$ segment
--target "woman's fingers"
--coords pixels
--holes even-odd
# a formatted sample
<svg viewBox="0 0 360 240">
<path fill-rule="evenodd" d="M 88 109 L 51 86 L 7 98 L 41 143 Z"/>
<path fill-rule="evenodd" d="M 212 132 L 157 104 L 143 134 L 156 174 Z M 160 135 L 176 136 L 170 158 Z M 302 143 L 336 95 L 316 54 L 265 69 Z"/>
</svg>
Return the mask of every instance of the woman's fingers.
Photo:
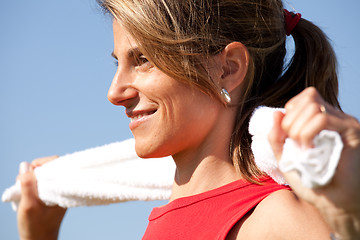
<svg viewBox="0 0 360 240">
<path fill-rule="evenodd" d="M 301 108 L 287 112 L 286 116 L 284 117 L 284 121 L 282 122 L 282 126 L 285 132 L 287 132 L 289 137 L 298 143 L 301 147 L 312 147 L 311 139 L 308 139 L 309 132 L 305 135 L 304 128 L 310 124 L 314 123 L 318 126 L 324 128 L 325 126 L 324 115 L 320 112 L 319 108 L 319 104 L 315 103 L 311 103 Z M 320 130 L 314 134 L 315 136 L 321 131 Z"/>
<path fill-rule="evenodd" d="M 21 186 L 21 196 L 22 198 L 21 203 L 26 203 L 30 205 L 31 205 L 35 202 L 33 201 L 37 201 L 37 185 L 36 178 L 32 169 L 31 170 L 31 166 L 27 163 L 26 164 L 22 163 L 20 167 L 20 174 L 18 178 L 20 182 Z"/>
<path fill-rule="evenodd" d="M 274 125 L 268 137 L 274 153 L 277 159 L 280 159 L 284 142 L 287 137 L 288 137 L 297 142 L 299 146 L 305 149 L 313 147 L 313 138 L 325 129 L 336 131 L 340 133 L 349 129 L 349 116 L 348 116 L 334 107 L 324 101 L 318 92 L 313 88 L 308 88 L 290 100 L 285 106 L 285 114 L 278 112 L 274 113 Z"/>
<path fill-rule="evenodd" d="M 274 119 L 274 124 L 268 136 L 268 138 L 274 154 L 278 161 L 281 157 L 283 149 L 283 146 L 287 137 L 287 135 L 283 130 L 281 126 L 282 119 L 284 118 L 284 113 L 283 113 L 279 111 L 275 112 L 273 117 Z"/>
<path fill-rule="evenodd" d="M 40 199 L 38 195 L 37 182 L 34 172 L 35 168 L 43 164 L 56 158 L 57 157 L 53 156 L 34 160 L 32 164 L 24 162 L 20 164 L 18 180 L 21 185 L 21 198 L 17 214 L 19 235 L 21 239 L 57 239 L 57 236 L 61 222 L 65 214 L 66 209 L 56 206 L 50 207 L 45 205 Z"/>
<path fill-rule="evenodd" d="M 33 205 L 42 204 L 42 203 L 38 197 L 37 185 L 37 181 L 33 170 L 37 167 L 38 167 L 44 164 L 57 158 L 59 157 L 57 156 L 51 156 L 47 157 L 40 158 L 33 160 L 31 164 L 27 162 L 24 162 L 20 163 L 19 170 L 19 174 L 17 177 L 17 181 L 20 181 L 21 187 L 21 192 L 22 200 L 19 204 L 26 204 L 29 208 Z"/>
<path fill-rule="evenodd" d="M 59 157 L 60 156 L 54 155 L 52 156 L 51 156 L 40 158 L 33 160 L 31 164 L 34 168 L 38 167 L 42 165 Z"/>
<path fill-rule="evenodd" d="M 340 134 L 348 128 L 349 120 L 349 116 L 348 116 L 323 100 L 319 93 L 313 88 L 308 88 L 290 100 L 285 106 L 286 113 L 281 123 L 281 126 L 283 130 L 288 136 L 290 138 L 296 142 L 305 149 L 313 147 L 313 138 L 325 129 L 339 132 Z"/>
<path fill-rule="evenodd" d="M 31 168 L 31 165 L 27 162 L 21 162 L 19 166 L 19 174 L 23 174 L 29 172 Z"/>
<path fill-rule="evenodd" d="M 293 111 L 286 114 L 283 121 L 282 126 L 284 130 L 288 135 L 291 139 L 298 143 L 300 147 L 304 148 L 304 149 L 313 147 L 313 141 L 314 137 L 320 133 L 323 129 L 328 129 L 328 124 L 331 116 L 323 113 L 319 110 L 322 105 L 316 103 L 312 103 L 306 108 L 302 109 L 294 114 Z M 288 117 L 292 117 L 297 114 L 296 120 L 292 122 L 288 121 Z"/>
<path fill-rule="evenodd" d="M 303 149 L 311 148 L 314 147 L 313 143 L 313 139 L 323 130 L 327 127 L 328 117 L 322 114 L 315 114 L 315 115 L 308 119 L 308 121 L 303 123 L 300 127 L 297 132 L 290 135 L 291 138 L 296 139 L 296 140 Z"/>
</svg>

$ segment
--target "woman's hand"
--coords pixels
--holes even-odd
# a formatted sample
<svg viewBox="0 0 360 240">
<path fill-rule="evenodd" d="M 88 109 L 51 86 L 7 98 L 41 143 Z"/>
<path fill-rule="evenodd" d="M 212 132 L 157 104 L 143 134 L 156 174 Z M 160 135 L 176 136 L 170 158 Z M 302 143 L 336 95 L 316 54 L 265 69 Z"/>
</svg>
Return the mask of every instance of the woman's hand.
<svg viewBox="0 0 360 240">
<path fill-rule="evenodd" d="M 340 134 L 344 145 L 341 157 L 335 174 L 331 182 L 326 186 L 314 189 L 308 189 L 303 186 L 297 173 L 293 172 L 284 173 L 284 175 L 290 185 L 299 197 L 313 204 L 320 212 L 324 218 L 337 234 L 343 239 L 360 239 L 360 123 L 354 118 L 345 114 L 324 101 L 318 92 L 313 88 L 307 88 L 288 102 L 285 106 L 286 114 L 279 112 L 274 113 L 274 125 L 269 135 L 269 140 L 271 144 L 275 155 L 278 160 L 281 158 L 283 146 L 285 139 L 289 137 L 298 143 L 304 149 L 312 147 L 312 139 L 324 129 L 336 131 Z"/>
<path fill-rule="evenodd" d="M 56 158 L 56 156 L 52 157 L 49 157 L 37 159 L 30 164 L 26 162 L 21 163 L 20 168 L 19 175 L 17 178 L 21 185 L 21 199 L 17 214 L 19 235 L 21 240 L 46 240 L 57 239 L 58 234 L 61 222 L 65 214 L 66 209 L 57 206 L 51 207 L 45 205 L 38 197 L 37 184 L 36 178 L 33 170 L 37 167 Z"/>
</svg>

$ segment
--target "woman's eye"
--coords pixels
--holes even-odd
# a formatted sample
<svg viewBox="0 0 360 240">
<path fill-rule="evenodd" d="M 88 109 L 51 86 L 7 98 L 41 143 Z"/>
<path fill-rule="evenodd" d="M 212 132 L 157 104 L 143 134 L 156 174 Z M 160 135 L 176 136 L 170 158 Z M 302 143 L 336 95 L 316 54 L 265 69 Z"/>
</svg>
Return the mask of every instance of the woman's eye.
<svg viewBox="0 0 360 240">
<path fill-rule="evenodd" d="M 137 59 L 137 63 L 139 66 L 144 64 L 148 62 L 149 62 L 145 56 L 143 55 L 139 56 Z"/>
<path fill-rule="evenodd" d="M 137 57 L 136 62 L 137 68 L 142 71 L 145 71 L 149 69 L 153 66 L 144 55 L 139 55 L 141 56 Z"/>
</svg>

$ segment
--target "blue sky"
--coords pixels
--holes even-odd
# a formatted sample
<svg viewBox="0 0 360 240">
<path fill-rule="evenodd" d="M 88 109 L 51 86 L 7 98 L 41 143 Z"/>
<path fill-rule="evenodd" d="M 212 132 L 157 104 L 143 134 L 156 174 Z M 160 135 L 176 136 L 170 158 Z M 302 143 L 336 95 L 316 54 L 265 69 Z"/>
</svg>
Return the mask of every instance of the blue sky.
<svg viewBox="0 0 360 240">
<path fill-rule="evenodd" d="M 20 161 L 30 161 L 34 158 L 56 154 L 60 155 L 132 137 L 123 108 L 112 106 L 105 97 L 116 68 L 110 55 L 113 47 L 111 21 L 108 17 L 104 16 L 94 0 L 37 0 L 31 1 L 21 0 L 1 1 L 0 17 L 0 191 L 14 183 Z M 339 59 L 340 93 L 340 101 L 345 111 L 360 119 L 359 95 L 360 85 L 360 68 L 358 58 L 360 51 L 360 40 L 358 12 L 360 4 L 357 0 L 340 1 L 330 0 L 293 0 L 288 2 L 307 19 L 312 21 L 324 29 L 332 41 Z M 107 206 L 75 208 L 68 211 L 61 229 L 60 239 L 140 239 L 147 225 L 147 217 L 153 207 L 166 202 L 132 202 Z M 0 239 L 17 239 L 16 214 L 12 211 L 10 204 L 0 203 Z"/>
</svg>

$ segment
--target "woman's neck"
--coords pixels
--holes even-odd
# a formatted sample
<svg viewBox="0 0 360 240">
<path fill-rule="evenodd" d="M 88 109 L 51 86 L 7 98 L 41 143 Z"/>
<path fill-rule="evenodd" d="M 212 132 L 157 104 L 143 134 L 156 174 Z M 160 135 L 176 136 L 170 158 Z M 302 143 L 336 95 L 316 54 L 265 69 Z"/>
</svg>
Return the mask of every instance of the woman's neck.
<svg viewBox="0 0 360 240">
<path fill-rule="evenodd" d="M 229 147 L 229 141 L 223 141 L 223 139 L 228 139 L 224 136 L 220 136 L 216 133 L 216 138 L 221 140 L 205 142 L 193 149 L 173 156 L 175 162 L 177 167 L 170 201 L 182 197 L 190 196 L 211 190 L 217 188 L 241 178 L 240 172 L 237 169 L 230 158 Z"/>
</svg>

